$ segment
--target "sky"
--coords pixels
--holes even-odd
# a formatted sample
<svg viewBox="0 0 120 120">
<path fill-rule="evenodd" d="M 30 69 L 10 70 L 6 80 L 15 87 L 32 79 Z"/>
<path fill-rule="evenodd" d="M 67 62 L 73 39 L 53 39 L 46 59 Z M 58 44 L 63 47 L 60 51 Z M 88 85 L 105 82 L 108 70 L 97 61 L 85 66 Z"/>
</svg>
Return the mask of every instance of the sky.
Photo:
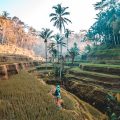
<svg viewBox="0 0 120 120">
<path fill-rule="evenodd" d="M 52 22 L 50 22 L 50 19 L 49 14 L 55 11 L 51 8 L 54 6 L 60 3 L 61 3 L 63 7 L 69 7 L 68 11 L 70 12 L 70 16 L 68 17 L 72 22 L 72 24 L 67 25 L 66 28 L 68 28 L 78 33 L 80 29 L 89 29 L 91 25 L 95 22 L 95 19 L 94 19 L 97 12 L 97 11 L 94 10 L 93 4 L 101 0 L 0 0 L 0 14 L 2 11 L 6 11 L 11 14 L 10 15 L 11 17 L 16 16 L 26 24 L 33 27 L 39 31 L 42 29 L 40 28 L 49 28 L 57 32 L 57 29 L 54 27 Z"/>
</svg>

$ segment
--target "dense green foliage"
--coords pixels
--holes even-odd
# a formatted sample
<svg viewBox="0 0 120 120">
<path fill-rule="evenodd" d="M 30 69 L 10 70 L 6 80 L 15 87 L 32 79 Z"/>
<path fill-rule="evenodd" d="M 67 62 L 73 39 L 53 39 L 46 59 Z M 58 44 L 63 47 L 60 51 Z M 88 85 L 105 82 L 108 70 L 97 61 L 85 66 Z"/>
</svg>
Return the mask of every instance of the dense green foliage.
<svg viewBox="0 0 120 120">
<path fill-rule="evenodd" d="M 96 60 L 103 59 L 107 60 L 111 59 L 114 60 L 114 59 L 118 60 L 120 55 L 118 51 L 119 51 L 120 43 L 120 2 L 117 0 L 100 0 L 100 2 L 96 2 L 98 3 L 94 4 L 94 8 L 99 11 L 98 12 L 96 15 L 96 21 L 89 29 L 84 40 L 88 40 L 91 41 L 92 45 L 87 45 L 84 52 L 82 56 L 82 59 L 98 59 Z M 112 50 L 109 50 L 110 49 Z"/>
<path fill-rule="evenodd" d="M 89 39 L 89 40 L 93 41 L 95 45 L 99 43 L 100 44 L 105 44 L 105 45 L 114 47 L 118 45 L 120 45 L 120 3 L 116 0 L 101 0 L 101 1 L 96 3 L 94 6 L 96 10 L 100 10 L 99 11 L 97 15 L 96 22 L 92 25 L 87 34 L 87 36 Z"/>
<path fill-rule="evenodd" d="M 79 48 L 78 48 L 76 43 L 74 43 L 74 45 L 69 51 L 70 56 L 72 60 L 72 64 L 73 63 L 76 56 L 79 55 Z"/>
</svg>

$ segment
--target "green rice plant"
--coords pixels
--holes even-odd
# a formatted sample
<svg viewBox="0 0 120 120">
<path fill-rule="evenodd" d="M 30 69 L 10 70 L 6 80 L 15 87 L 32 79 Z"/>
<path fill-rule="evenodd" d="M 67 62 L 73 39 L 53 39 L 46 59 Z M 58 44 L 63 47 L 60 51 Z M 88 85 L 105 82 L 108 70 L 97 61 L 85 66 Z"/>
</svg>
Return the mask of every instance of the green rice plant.
<svg viewBox="0 0 120 120">
<path fill-rule="evenodd" d="M 48 85 L 42 85 L 44 84 L 35 78 L 33 73 L 30 74 L 24 71 L 21 71 L 20 74 L 12 76 L 11 76 L 9 80 L 1 81 L 0 82 L 0 120 L 82 120 L 80 119 L 84 116 L 85 119 L 89 118 L 88 120 L 94 120 L 90 118 L 94 118 L 94 115 L 89 113 L 90 112 L 83 109 L 78 109 L 80 108 L 75 106 L 78 104 L 80 103 L 73 97 L 69 93 L 63 92 L 62 91 L 62 96 L 64 100 L 64 104 L 65 108 L 62 110 L 58 110 L 58 109 L 55 104 L 54 100 L 49 93 L 50 89 L 50 86 Z M 99 112 L 97 110 L 97 114 L 99 114 L 99 117 L 95 120 L 102 120 L 103 116 L 105 119 L 105 116 Z"/>
</svg>

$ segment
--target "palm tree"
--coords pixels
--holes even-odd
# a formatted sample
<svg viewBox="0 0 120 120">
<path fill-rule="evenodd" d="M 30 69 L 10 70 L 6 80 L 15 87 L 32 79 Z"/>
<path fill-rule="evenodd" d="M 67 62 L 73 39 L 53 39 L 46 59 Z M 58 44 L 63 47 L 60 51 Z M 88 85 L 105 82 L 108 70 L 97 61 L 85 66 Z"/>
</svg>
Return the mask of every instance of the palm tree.
<svg viewBox="0 0 120 120">
<path fill-rule="evenodd" d="M 79 55 L 79 48 L 77 47 L 77 43 L 74 43 L 74 45 L 69 51 L 69 53 L 72 59 L 72 65 L 74 62 L 74 60 L 77 55 Z"/>
<path fill-rule="evenodd" d="M 59 43 L 60 38 L 60 34 L 56 34 L 55 36 L 54 34 L 54 38 L 56 42 L 57 46 L 57 50 L 58 52 L 57 51 L 58 62 L 59 64 L 59 47 L 60 41 Z"/>
<path fill-rule="evenodd" d="M 70 13 L 65 11 L 67 10 L 66 9 L 70 8 L 68 7 L 62 7 L 61 4 L 57 4 L 59 5 L 53 6 L 53 8 L 55 11 L 55 13 L 51 13 L 50 16 L 51 17 L 52 17 L 50 21 L 50 22 L 53 21 L 54 21 L 54 22 L 53 26 L 57 27 L 62 34 L 62 32 L 63 27 L 65 31 L 65 24 L 67 24 L 69 23 L 67 22 L 72 23 L 67 17 L 66 19 L 66 15 L 70 15 Z"/>
<path fill-rule="evenodd" d="M 57 44 L 57 48 L 58 54 L 57 53 L 58 59 L 58 64 L 59 62 L 59 47 L 61 43 L 61 40 L 62 42 L 64 38 L 59 34 L 55 34 L 57 35 L 54 35 L 54 38 Z M 64 43 L 62 43 L 62 46 L 64 46 Z"/>
<path fill-rule="evenodd" d="M 55 43 L 53 42 L 51 43 L 49 43 L 48 48 L 48 49 L 50 53 L 54 50 L 52 49 L 55 49 Z"/>
<path fill-rule="evenodd" d="M 52 35 L 53 31 L 47 28 L 42 28 L 42 30 L 39 35 L 41 37 L 44 39 L 45 46 L 45 50 L 46 62 L 46 71 L 47 69 L 47 41 L 53 37 Z"/>
<path fill-rule="evenodd" d="M 59 41 L 60 45 L 60 47 L 63 46 L 61 47 L 66 47 L 66 43 L 64 41 L 63 43 L 64 37 L 62 35 Z M 62 50 L 61 48 L 61 52 L 62 53 Z M 61 56 L 63 55 L 61 54 Z"/>
<path fill-rule="evenodd" d="M 59 5 L 53 6 L 54 12 L 55 13 L 51 13 L 50 16 L 51 17 L 52 17 L 50 21 L 50 22 L 53 21 L 54 22 L 53 26 L 54 26 L 58 29 L 59 29 L 61 35 L 62 33 L 62 32 L 63 27 L 65 31 L 65 24 L 72 23 L 68 18 L 65 17 L 68 15 L 70 15 L 70 12 L 66 12 L 66 10 L 70 7 L 62 7 L 61 4 L 57 4 Z M 62 57 L 62 43 L 61 41 L 60 50 L 60 54 Z M 61 59 L 61 65 L 60 74 L 60 78 L 61 80 L 62 66 L 62 61 Z"/>
<path fill-rule="evenodd" d="M 9 15 L 9 13 L 7 11 L 3 11 L 2 13 L 2 17 L 6 19 L 10 17 L 8 17 Z"/>
<path fill-rule="evenodd" d="M 49 52 L 51 55 L 53 60 L 52 60 L 54 64 L 54 58 L 58 57 L 57 56 L 57 52 L 58 52 L 55 47 L 55 43 L 53 42 L 49 44 L 48 48 Z"/>
<path fill-rule="evenodd" d="M 65 61 L 68 62 L 69 62 L 69 58 L 71 57 L 69 53 L 69 49 L 68 51 L 65 55 Z"/>
<path fill-rule="evenodd" d="M 69 36 L 70 35 L 72 31 L 68 30 L 70 29 L 65 29 L 65 36 L 67 40 L 67 52 L 69 48 L 68 46 L 68 42 Z"/>
</svg>

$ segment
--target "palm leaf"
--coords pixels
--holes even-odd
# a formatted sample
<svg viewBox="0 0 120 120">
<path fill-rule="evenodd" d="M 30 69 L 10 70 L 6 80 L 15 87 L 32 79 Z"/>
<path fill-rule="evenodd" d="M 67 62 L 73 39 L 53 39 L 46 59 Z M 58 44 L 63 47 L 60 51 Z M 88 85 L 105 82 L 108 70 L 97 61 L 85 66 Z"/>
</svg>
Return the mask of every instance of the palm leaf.
<svg viewBox="0 0 120 120">
<path fill-rule="evenodd" d="M 63 12 L 67 11 L 65 10 L 69 8 L 70 7 L 63 7 Z"/>
<path fill-rule="evenodd" d="M 71 23 L 72 23 L 71 20 L 70 20 L 66 18 L 64 18 L 65 20 Z"/>
<path fill-rule="evenodd" d="M 70 15 L 70 13 L 69 12 L 65 12 L 61 15 L 63 16 L 66 15 Z"/>
<path fill-rule="evenodd" d="M 52 13 L 48 16 L 52 17 L 50 20 L 50 22 L 53 21 L 53 26 L 54 26 L 58 29 L 60 30 L 58 31 L 62 31 L 63 27 L 65 30 L 65 24 L 68 24 L 68 22 L 72 23 L 70 20 L 64 17 L 66 15 L 70 15 L 70 13 L 65 11 L 70 7 L 62 7 L 61 4 L 59 4 L 57 5 L 52 7 L 55 11 L 55 13 Z"/>
<path fill-rule="evenodd" d="M 53 16 L 57 16 L 57 14 L 53 13 L 52 13 L 48 16 L 52 17 Z"/>
<path fill-rule="evenodd" d="M 63 19 L 64 23 L 66 23 L 68 25 L 67 21 Z"/>
<path fill-rule="evenodd" d="M 53 17 L 50 21 L 50 22 L 53 21 L 57 20 L 57 17 Z"/>
</svg>

